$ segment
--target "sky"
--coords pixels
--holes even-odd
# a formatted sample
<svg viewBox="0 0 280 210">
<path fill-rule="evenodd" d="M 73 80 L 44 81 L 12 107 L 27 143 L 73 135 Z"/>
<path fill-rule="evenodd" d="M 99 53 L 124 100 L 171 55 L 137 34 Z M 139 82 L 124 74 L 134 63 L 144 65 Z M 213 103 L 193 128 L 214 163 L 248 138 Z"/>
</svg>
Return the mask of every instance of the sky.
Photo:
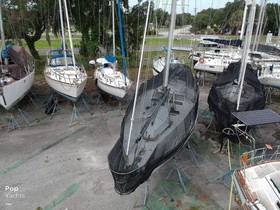
<svg viewBox="0 0 280 210">
<path fill-rule="evenodd" d="M 184 12 L 188 13 L 188 12 L 192 14 L 193 16 L 195 13 L 195 7 L 197 13 L 204 9 L 213 8 L 217 9 L 218 8 L 223 8 L 227 2 L 232 2 L 235 0 L 178 0 L 177 5 L 181 4 L 181 6 L 183 1 L 186 5 L 184 8 Z M 130 7 L 131 7 L 138 3 L 138 0 L 129 0 L 129 3 Z M 267 3 L 280 3 L 280 0 L 267 0 Z M 183 10 L 181 9 L 177 9 L 177 13 L 182 13 Z M 260 4 L 261 0 L 256 0 L 256 4 Z M 155 2 L 159 2 L 160 1 L 158 0 L 154 0 L 155 4 L 158 4 Z M 166 2 L 167 0 L 161 0 L 160 2 Z M 147 0 L 142 0 L 142 2 L 145 2 Z M 169 3 L 171 0 L 168 0 Z"/>
</svg>

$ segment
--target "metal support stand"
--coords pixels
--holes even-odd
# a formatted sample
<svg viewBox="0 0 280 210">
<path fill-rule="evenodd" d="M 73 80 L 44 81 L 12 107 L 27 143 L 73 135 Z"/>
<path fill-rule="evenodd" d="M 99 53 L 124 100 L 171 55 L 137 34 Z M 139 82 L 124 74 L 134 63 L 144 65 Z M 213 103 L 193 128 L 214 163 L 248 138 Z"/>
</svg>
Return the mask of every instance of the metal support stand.
<svg viewBox="0 0 280 210">
<path fill-rule="evenodd" d="M 78 120 L 79 117 L 80 119 L 83 125 L 84 124 L 85 126 L 85 123 L 82 118 L 78 110 L 75 105 L 76 104 L 73 104 L 73 108 L 71 118 L 69 127 L 70 127 L 79 123 Z"/>
<path fill-rule="evenodd" d="M 179 166 L 178 165 L 175 157 L 174 160 L 174 165 L 173 167 L 166 178 L 167 181 L 168 179 L 174 170 L 175 172 L 176 170 L 179 180 L 179 181 L 185 193 L 186 191 L 187 193 L 185 186 L 185 184 L 183 178 L 186 177 L 189 179 L 191 179 L 183 169 Z"/>
<path fill-rule="evenodd" d="M 37 111 L 38 110 L 39 110 L 40 107 L 39 106 L 37 102 L 36 103 L 36 99 L 35 101 L 32 96 L 29 94 L 28 95 L 28 96 L 31 102 Z"/>
<path fill-rule="evenodd" d="M 190 145 L 188 141 L 186 149 L 188 149 L 188 151 L 189 151 L 192 162 L 199 168 L 197 160 L 198 155 L 194 149 L 193 151 L 193 149 Z"/>
<path fill-rule="evenodd" d="M 82 104 L 83 104 L 87 111 L 91 113 L 93 113 L 92 109 L 91 109 L 89 104 L 88 101 L 90 101 L 90 100 L 87 94 L 86 95 L 85 91 L 81 97 L 82 103 L 80 103 L 80 108 Z"/>
<path fill-rule="evenodd" d="M 18 111 L 19 113 L 27 124 L 30 126 L 30 122 L 31 123 L 35 121 L 37 120 L 33 118 L 28 114 L 28 113 L 24 111 L 19 108 L 18 107 Z M 27 120 L 29 119 L 32 121 Z"/>
<path fill-rule="evenodd" d="M 9 120 L 8 131 L 6 132 L 9 132 L 17 129 L 20 128 L 20 127 L 17 122 L 17 121 L 13 115 L 11 114 L 9 118 Z"/>
<path fill-rule="evenodd" d="M 146 204 L 148 197 L 149 193 L 149 189 L 147 181 L 146 181 L 144 185 L 144 206 L 146 206 Z"/>
<path fill-rule="evenodd" d="M 266 94 L 265 92 L 266 96 L 266 101 L 268 102 L 268 106 L 271 110 L 272 99 L 271 101 L 271 96 L 273 89 L 270 85 L 267 89 Z"/>
</svg>

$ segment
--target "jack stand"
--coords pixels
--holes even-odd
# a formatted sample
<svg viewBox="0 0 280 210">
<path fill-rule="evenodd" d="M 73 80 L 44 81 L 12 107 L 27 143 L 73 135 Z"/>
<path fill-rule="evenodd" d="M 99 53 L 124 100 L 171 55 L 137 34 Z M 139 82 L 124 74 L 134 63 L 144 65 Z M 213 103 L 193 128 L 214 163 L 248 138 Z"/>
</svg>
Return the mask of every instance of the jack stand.
<svg viewBox="0 0 280 210">
<path fill-rule="evenodd" d="M 174 165 L 173 167 L 166 178 L 167 181 L 168 179 L 174 170 L 178 171 L 177 172 L 178 177 L 181 185 L 185 193 L 187 192 L 185 186 L 185 184 L 183 178 L 182 174 L 183 175 L 189 179 L 191 179 L 183 169 L 179 166 L 177 164 L 176 158 L 174 158 Z"/>
<path fill-rule="evenodd" d="M 9 118 L 9 121 L 8 132 L 15 130 L 19 128 L 20 128 L 20 127 L 17 122 L 14 116 L 11 114 Z"/>
<path fill-rule="evenodd" d="M 19 108 L 18 107 L 18 111 L 19 113 L 27 124 L 30 126 L 30 122 L 31 123 L 33 122 L 37 120 L 28 115 L 28 113 L 23 111 Z M 31 122 L 28 120 L 28 118 L 32 120 Z"/>
<path fill-rule="evenodd" d="M 229 170 L 222 174 L 212 180 L 212 183 L 218 183 L 220 181 L 227 187 L 230 189 L 230 187 L 228 183 L 231 179 L 230 179 L 234 171 L 233 169 L 229 169 Z"/>
<path fill-rule="evenodd" d="M 29 94 L 28 95 L 28 96 L 31 102 L 34 106 L 36 110 L 39 110 L 39 106 L 37 102 L 36 103 L 36 99 L 35 101 L 32 96 Z"/>
<path fill-rule="evenodd" d="M 69 127 L 73 126 L 74 125 L 78 124 L 78 116 L 82 122 L 82 124 L 86 125 L 85 124 L 85 123 L 82 118 L 78 110 L 75 105 L 76 104 L 73 104 L 73 108 L 72 112 L 71 119 Z"/>
<path fill-rule="evenodd" d="M 105 103 L 100 93 L 99 92 L 98 90 L 96 95 L 95 93 L 93 96 L 93 97 L 95 100 L 95 105 L 99 105 L 100 101 L 101 103 Z"/>
<path fill-rule="evenodd" d="M 82 101 L 82 103 L 85 107 L 88 112 L 93 113 L 93 112 L 88 103 L 84 97 L 81 97 Z M 81 107 L 81 104 L 80 105 Z"/>
<path fill-rule="evenodd" d="M 196 150 L 195 152 L 191 146 L 190 145 L 188 141 L 187 143 L 187 145 L 186 150 L 187 148 L 189 152 L 191 157 L 192 162 L 196 164 L 195 165 L 199 168 L 197 160 L 198 154 L 197 155 Z"/>
<path fill-rule="evenodd" d="M 144 191 L 144 206 L 146 206 L 147 201 L 149 193 L 149 189 L 147 181 L 145 182 Z"/>
<path fill-rule="evenodd" d="M 183 154 L 185 150 L 188 150 L 190 155 L 191 161 L 199 168 L 197 160 L 198 155 L 192 147 L 190 146 L 189 141 L 188 141 L 185 147 L 182 148 L 178 155 L 180 160 L 181 159 L 182 159 Z"/>
<path fill-rule="evenodd" d="M 271 106 L 272 102 L 271 97 L 273 89 L 270 85 L 267 89 L 266 94 L 265 92 L 266 98 L 266 102 L 268 102 L 268 106 L 270 110 L 271 108 Z"/>
</svg>

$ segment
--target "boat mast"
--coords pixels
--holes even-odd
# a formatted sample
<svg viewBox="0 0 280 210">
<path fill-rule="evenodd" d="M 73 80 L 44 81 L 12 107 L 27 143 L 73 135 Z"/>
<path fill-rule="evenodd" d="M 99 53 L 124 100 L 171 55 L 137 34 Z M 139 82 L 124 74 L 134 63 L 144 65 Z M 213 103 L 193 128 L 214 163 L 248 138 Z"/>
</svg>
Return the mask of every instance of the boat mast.
<svg viewBox="0 0 280 210">
<path fill-rule="evenodd" d="M 113 55 L 115 58 L 115 24 L 114 9 L 115 2 L 116 1 L 112 0 L 111 4 L 113 5 L 111 5 L 112 9 L 112 29 L 113 43 Z M 115 63 L 114 65 L 114 70 L 115 68 Z"/>
<path fill-rule="evenodd" d="M 141 52 L 140 58 L 140 62 L 139 66 L 137 79 L 136 86 L 135 94 L 134 98 L 132 114 L 131 119 L 130 128 L 129 133 L 127 146 L 126 151 L 126 156 L 128 155 L 129 151 L 130 144 L 131 138 L 132 130 L 134 123 L 135 109 L 138 95 L 140 80 L 141 76 L 141 72 L 143 59 L 145 43 L 146 39 L 146 35 L 148 26 L 150 12 L 150 8 L 151 0 L 149 0 L 148 3 L 148 8 L 146 16 L 146 20 L 145 25 L 143 38 Z"/>
<path fill-rule="evenodd" d="M 73 65 L 74 67 L 76 66 L 74 53 L 73 46 L 71 31 L 69 19 L 68 10 L 66 0 L 64 0 L 65 13 L 66 17 L 67 26 L 68 30 L 68 34 L 70 43 L 70 47 L 73 61 Z M 65 56 L 66 54 L 66 48 L 65 50 Z"/>
<path fill-rule="evenodd" d="M 263 21 L 265 12 L 265 9 L 267 2 L 266 0 L 262 0 L 261 2 L 259 14 L 257 28 L 255 36 L 253 45 L 252 50 L 255 51 L 258 49 L 259 41 L 260 41 L 261 31 L 263 25 Z"/>
<path fill-rule="evenodd" d="M 168 83 L 169 73 L 169 69 L 170 61 L 171 51 L 173 44 L 173 33 L 175 28 L 176 12 L 176 1 L 178 0 L 172 0 L 171 11 L 171 16 L 170 29 L 169 34 L 168 49 L 166 61 L 165 68 L 164 82 L 163 86 L 166 87 L 167 87 Z"/>
<path fill-rule="evenodd" d="M 245 3 L 245 7 L 243 13 L 243 18 L 241 30 L 240 35 L 240 40 L 244 39 L 243 38 L 245 27 L 246 18 L 248 7 L 248 1 L 246 0 Z"/>
<path fill-rule="evenodd" d="M 0 25 L 1 35 L 2 49 L 6 48 L 5 47 L 5 38 L 4 31 L 3 27 L 4 29 L 3 25 L 2 12 L 2 0 L 0 0 L 0 8 L 1 6 L 0 11 Z"/>
<path fill-rule="evenodd" d="M 124 47 L 123 35 L 122 30 L 122 25 L 121 10 L 121 0 L 118 0 L 118 9 L 119 23 L 119 27 L 120 37 L 121 45 L 122 59 L 122 63 L 124 75 L 124 80 L 126 86 L 126 74 L 127 76 L 126 67 L 126 61 Z"/>
<path fill-rule="evenodd" d="M 63 14 L 61 0 L 59 0 L 59 7 L 60 15 L 61 29 L 62 43 L 63 51 L 64 55 L 65 65 L 68 66 L 66 52 L 66 47 L 65 38 L 64 29 L 63 18 Z"/>
<path fill-rule="evenodd" d="M 246 32 L 245 43 L 243 48 L 241 64 L 239 77 L 238 84 L 239 89 L 237 101 L 237 109 L 236 107 L 237 111 L 239 108 L 242 92 L 245 74 L 246 73 L 246 69 L 248 57 L 248 52 L 250 47 L 250 43 L 252 35 L 253 28 L 255 15 L 256 5 L 255 0 L 252 0 L 251 3 L 251 8 L 249 17 L 248 26 Z"/>
</svg>

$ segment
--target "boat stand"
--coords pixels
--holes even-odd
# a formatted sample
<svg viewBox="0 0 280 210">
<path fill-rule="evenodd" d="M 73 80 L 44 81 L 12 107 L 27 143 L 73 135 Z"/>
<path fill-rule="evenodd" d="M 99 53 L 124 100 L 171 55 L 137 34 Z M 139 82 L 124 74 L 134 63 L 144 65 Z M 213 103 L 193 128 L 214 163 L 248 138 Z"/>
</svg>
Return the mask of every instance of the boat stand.
<svg viewBox="0 0 280 210">
<path fill-rule="evenodd" d="M 100 93 L 99 92 L 98 90 L 96 95 L 95 93 L 93 96 L 93 97 L 95 100 L 95 104 L 98 105 L 100 104 L 98 103 L 105 103 Z"/>
<path fill-rule="evenodd" d="M 19 113 L 27 124 L 30 126 L 31 123 L 35 121 L 36 121 L 38 120 L 32 117 L 26 112 L 22 110 L 19 108 L 18 107 L 18 111 Z"/>
<path fill-rule="evenodd" d="M 81 107 L 82 103 L 83 104 L 87 111 L 91 113 L 92 114 L 93 112 L 91 108 L 90 107 L 89 103 L 93 104 L 92 103 L 91 100 L 87 93 L 84 91 L 83 92 L 81 96 L 81 100 L 82 100 L 79 107 Z"/>
<path fill-rule="evenodd" d="M 185 150 L 189 150 L 188 151 L 190 155 L 191 160 L 197 167 L 198 168 L 199 168 L 197 158 L 198 160 L 198 155 L 194 149 L 193 149 L 189 143 L 189 141 L 188 141 L 185 147 L 184 146 L 180 152 L 182 154 L 179 154 L 179 158 L 182 159 L 182 156 Z"/>
<path fill-rule="evenodd" d="M 271 101 L 271 96 L 273 91 L 273 87 L 270 86 L 266 88 L 268 89 L 265 91 L 266 99 L 267 104 L 268 102 L 268 106 L 271 110 L 272 99 Z"/>
<path fill-rule="evenodd" d="M 185 186 L 185 184 L 183 178 L 188 177 L 186 178 L 191 179 L 189 175 L 182 169 L 182 167 L 177 164 L 177 162 L 176 158 L 173 158 L 174 163 L 173 167 L 166 178 L 167 181 L 168 179 L 174 170 L 175 172 L 176 170 L 178 177 L 179 181 L 185 193 L 187 192 Z"/>
<path fill-rule="evenodd" d="M 19 128 L 20 128 L 19 124 L 18 124 L 16 119 L 15 118 L 12 114 L 10 114 L 8 122 L 8 132 L 7 130 L 8 133 Z"/>
<path fill-rule="evenodd" d="M 20 128 L 20 127 L 16 119 L 13 114 L 10 114 L 8 122 L 8 132 L 10 132 L 19 128 Z M 22 110 L 19 107 L 18 110 L 18 116 L 19 114 L 28 125 L 29 127 L 31 123 L 37 120 L 38 119 L 36 119 L 32 117 L 26 112 Z"/>
<path fill-rule="evenodd" d="M 147 181 L 144 183 L 144 206 L 146 206 L 147 201 L 149 194 L 149 187 Z"/>
<path fill-rule="evenodd" d="M 35 94 L 31 93 L 33 95 L 28 94 L 28 96 L 31 102 L 37 111 L 38 110 L 39 110 L 40 107 L 39 106 L 35 99 L 34 98 L 33 99 L 34 95 Z"/>
<path fill-rule="evenodd" d="M 86 125 L 86 124 L 82 118 L 79 112 L 74 103 L 73 102 L 73 106 L 71 118 L 70 122 L 69 127 L 73 126 L 79 123 L 78 119 L 81 119 L 79 120 L 83 123 L 82 124 Z"/>
</svg>

